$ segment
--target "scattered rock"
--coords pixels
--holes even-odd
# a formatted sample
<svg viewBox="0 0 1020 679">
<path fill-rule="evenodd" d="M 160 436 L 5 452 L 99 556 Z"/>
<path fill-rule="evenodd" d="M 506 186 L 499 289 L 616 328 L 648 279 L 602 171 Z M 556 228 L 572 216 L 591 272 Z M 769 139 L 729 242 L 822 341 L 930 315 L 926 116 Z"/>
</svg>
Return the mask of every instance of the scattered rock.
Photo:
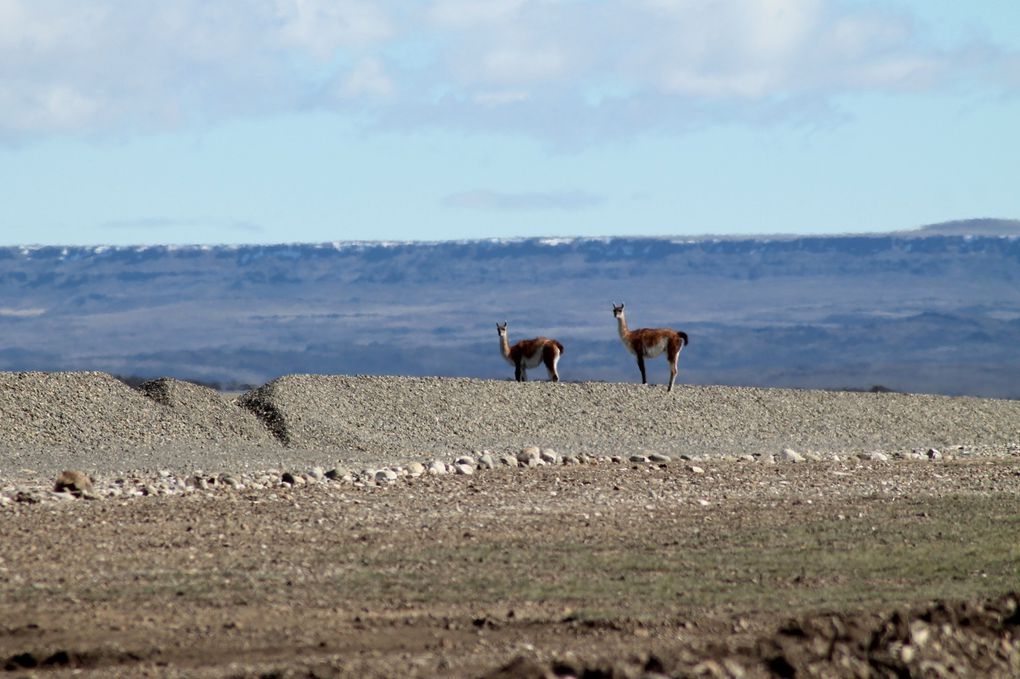
<svg viewBox="0 0 1020 679">
<path fill-rule="evenodd" d="M 409 476 L 415 478 L 419 477 L 427 471 L 425 467 L 421 462 L 414 461 L 407 464 L 406 467 Z"/>
<path fill-rule="evenodd" d="M 75 470 L 64 470 L 56 478 L 53 490 L 58 493 L 62 492 L 66 492 L 76 497 L 80 497 L 87 493 L 91 493 L 93 489 L 93 484 L 90 478 L 83 472 Z"/>
<path fill-rule="evenodd" d="M 330 470 L 325 473 L 325 477 L 334 481 L 348 481 L 353 479 L 351 472 L 344 467 L 340 466 Z"/>
<path fill-rule="evenodd" d="M 791 448 L 784 448 L 778 456 L 778 461 L 784 462 L 795 463 L 805 462 L 806 460 L 804 456 Z"/>
<path fill-rule="evenodd" d="M 500 456 L 499 460 L 501 464 L 513 468 L 520 466 L 518 458 L 512 455 L 505 454 Z"/>
<path fill-rule="evenodd" d="M 540 459 L 548 464 L 559 464 L 561 460 L 561 456 L 554 450 L 550 448 L 547 448 L 540 451 Z"/>
<path fill-rule="evenodd" d="M 859 455 L 859 459 L 874 462 L 886 462 L 890 459 L 886 454 L 881 452 L 873 451 L 874 452 L 863 453 Z"/>
<path fill-rule="evenodd" d="M 541 450 L 536 446 L 531 446 L 522 449 L 517 455 L 517 461 L 521 464 L 527 466 L 534 466 L 530 464 L 532 461 L 539 460 L 541 455 Z"/>
<path fill-rule="evenodd" d="M 672 459 L 669 455 L 658 453 L 653 453 L 648 456 L 649 461 L 655 463 L 669 463 Z"/>
</svg>

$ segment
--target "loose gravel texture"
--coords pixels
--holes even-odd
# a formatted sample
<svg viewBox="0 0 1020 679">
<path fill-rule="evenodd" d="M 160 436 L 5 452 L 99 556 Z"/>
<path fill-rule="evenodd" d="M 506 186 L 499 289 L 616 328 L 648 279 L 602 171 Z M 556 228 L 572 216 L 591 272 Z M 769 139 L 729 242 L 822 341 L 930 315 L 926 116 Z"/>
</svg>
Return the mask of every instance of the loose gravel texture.
<svg viewBox="0 0 1020 679">
<path fill-rule="evenodd" d="M 50 477 L 62 468 L 82 468 L 91 472 L 163 467 L 245 469 L 252 458 L 262 468 L 279 460 L 280 445 L 257 418 L 213 390 L 177 380 L 163 379 L 148 383 L 140 391 L 103 372 L 0 372 L 0 476 Z"/>
<path fill-rule="evenodd" d="M 833 391 L 680 385 L 669 395 L 663 386 L 592 382 L 564 383 L 502 381 L 452 378 L 295 375 L 278 378 L 234 400 L 208 388 L 174 379 L 153 380 L 137 390 L 101 372 L 2 372 L 0 380 L 0 476 L 26 470 L 48 477 L 66 466 L 94 471 L 170 469 L 181 473 L 196 469 L 233 472 L 291 465 L 373 465 L 456 456 L 483 448 L 500 454 L 515 454 L 524 446 L 541 445 L 568 455 L 732 455 L 774 453 L 791 446 L 799 451 L 840 454 L 925 452 L 928 448 L 963 450 L 971 453 L 1000 454 L 1020 449 L 1020 402 L 898 394 L 862 394 Z"/>
<path fill-rule="evenodd" d="M 922 395 L 861 393 L 706 386 L 680 386 L 668 394 L 663 387 L 608 383 L 523 383 L 461 379 L 296 375 L 279 378 L 242 397 L 241 402 L 263 417 L 284 443 L 295 447 L 360 452 L 399 458 L 426 452 L 455 454 L 469 447 L 506 452 L 537 442 L 567 453 L 614 454 L 640 452 L 645 454 L 760 453 L 788 446 L 834 452 L 898 451 L 960 445 L 984 452 L 1005 452 L 1007 446 L 1020 444 L 1020 402 Z"/>
<path fill-rule="evenodd" d="M 1020 401 L 899 394 L 884 394 L 680 385 L 670 394 L 660 385 L 488 381 L 471 379 L 300 375 L 281 377 L 234 400 L 190 383 L 167 379 L 153 381 L 137 390 L 102 372 L 0 373 L 0 476 L 50 477 L 62 468 L 79 468 L 91 473 L 136 470 L 239 472 L 291 467 L 376 465 L 455 457 L 474 450 L 489 449 L 495 458 L 531 445 L 551 447 L 566 455 L 731 455 L 776 453 L 789 446 L 802 453 L 895 454 L 938 448 L 982 454 L 1001 454 L 1020 449 Z"/>
</svg>

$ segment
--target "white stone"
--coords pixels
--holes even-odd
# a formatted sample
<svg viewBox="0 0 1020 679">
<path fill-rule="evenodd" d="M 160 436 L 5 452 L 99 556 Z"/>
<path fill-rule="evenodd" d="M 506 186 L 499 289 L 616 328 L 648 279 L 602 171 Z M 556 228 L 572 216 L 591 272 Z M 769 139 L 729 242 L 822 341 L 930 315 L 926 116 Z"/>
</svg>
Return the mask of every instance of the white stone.
<svg viewBox="0 0 1020 679">
<path fill-rule="evenodd" d="M 464 475 L 473 475 L 475 468 L 474 464 L 466 464 L 458 463 L 454 465 L 457 474 Z"/>
<path fill-rule="evenodd" d="M 493 469 L 496 467 L 496 463 L 491 454 L 487 453 L 483 453 L 478 459 L 478 467 L 482 469 Z"/>
<path fill-rule="evenodd" d="M 699 475 L 704 474 L 705 470 L 701 467 L 692 465 L 687 467 L 688 471 L 694 474 Z"/>
<path fill-rule="evenodd" d="M 550 448 L 547 448 L 540 451 L 540 459 L 549 464 L 559 464 L 561 459 L 560 455 L 554 450 Z"/>
<path fill-rule="evenodd" d="M 426 468 L 421 462 L 414 461 L 407 464 L 406 468 L 408 473 L 412 477 L 418 477 L 426 472 Z"/>
<path fill-rule="evenodd" d="M 630 462 L 639 463 L 647 463 L 649 459 L 645 456 L 636 454 L 630 456 L 629 459 Z"/>
<path fill-rule="evenodd" d="M 398 478 L 398 473 L 390 469 L 381 469 L 376 472 L 374 477 L 377 483 L 392 482 Z"/>
<path fill-rule="evenodd" d="M 541 451 L 537 446 L 531 446 L 522 449 L 517 455 L 517 459 L 519 463 L 527 465 L 530 461 L 540 459 Z"/>
<path fill-rule="evenodd" d="M 443 475 L 448 473 L 447 467 L 445 463 L 439 460 L 433 460 L 428 466 L 427 473 L 431 475 Z"/>
<path fill-rule="evenodd" d="M 778 456 L 778 461 L 794 463 L 804 462 L 805 458 L 801 454 L 790 448 L 784 448 Z"/>
<path fill-rule="evenodd" d="M 648 456 L 649 460 L 654 463 L 669 463 L 672 459 L 669 455 L 658 453 L 653 453 Z"/>
<path fill-rule="evenodd" d="M 934 448 L 930 448 L 927 452 L 927 456 L 929 460 L 934 460 L 932 461 L 940 460 L 944 457 L 939 450 Z"/>
</svg>

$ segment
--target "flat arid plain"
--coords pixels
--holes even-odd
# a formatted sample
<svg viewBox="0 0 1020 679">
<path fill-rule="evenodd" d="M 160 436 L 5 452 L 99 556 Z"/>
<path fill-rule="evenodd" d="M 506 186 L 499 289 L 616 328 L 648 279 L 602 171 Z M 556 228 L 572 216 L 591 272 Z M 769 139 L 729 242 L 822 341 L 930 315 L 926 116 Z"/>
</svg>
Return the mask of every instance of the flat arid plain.
<svg viewBox="0 0 1020 679">
<path fill-rule="evenodd" d="M 464 379 L 292 375 L 236 397 L 166 378 L 134 389 L 103 373 L 6 373 L 0 379 L 0 667 L 19 676 L 325 677 L 515 677 L 1018 676 L 1020 663 L 1020 401 L 916 395 L 678 385 L 670 395 L 662 385 L 485 381 Z M 63 479 L 58 493 L 54 482 L 64 469 L 86 474 Z"/>
</svg>

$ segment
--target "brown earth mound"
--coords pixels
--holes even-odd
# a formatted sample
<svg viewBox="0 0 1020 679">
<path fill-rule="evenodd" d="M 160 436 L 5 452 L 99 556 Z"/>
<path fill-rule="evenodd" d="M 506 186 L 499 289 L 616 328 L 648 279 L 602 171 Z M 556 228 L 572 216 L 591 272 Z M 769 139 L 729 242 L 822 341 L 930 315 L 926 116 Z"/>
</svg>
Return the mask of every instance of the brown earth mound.
<svg viewBox="0 0 1020 679">
<path fill-rule="evenodd" d="M 576 658 L 542 663 L 524 655 L 485 675 L 486 679 L 554 679 L 558 677 L 583 677 L 593 679 L 609 679 L 654 676 L 742 677 L 746 676 L 803 677 L 874 677 L 953 676 L 1020 677 L 1020 613 L 1017 592 L 996 599 L 978 602 L 941 602 L 925 607 L 879 615 L 858 616 L 839 614 L 806 617 L 789 622 L 773 634 L 761 637 L 749 647 L 737 649 L 725 646 L 684 649 L 673 654 L 645 654 L 618 661 L 590 665 Z"/>
</svg>

